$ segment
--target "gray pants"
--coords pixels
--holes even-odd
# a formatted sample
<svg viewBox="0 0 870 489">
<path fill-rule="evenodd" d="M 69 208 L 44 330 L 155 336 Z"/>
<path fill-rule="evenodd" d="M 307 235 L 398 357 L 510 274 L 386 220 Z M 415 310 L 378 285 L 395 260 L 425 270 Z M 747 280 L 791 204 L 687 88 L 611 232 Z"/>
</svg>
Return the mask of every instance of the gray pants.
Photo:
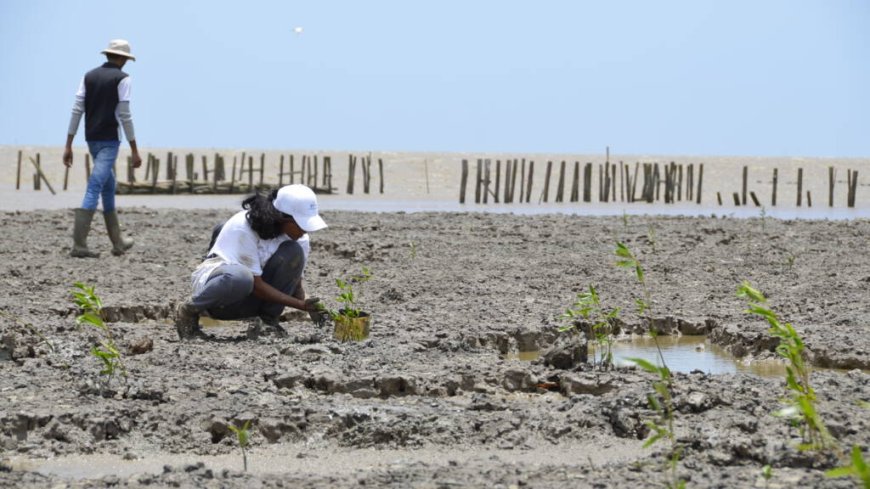
<svg viewBox="0 0 870 489">
<path fill-rule="evenodd" d="M 222 265 L 213 271 L 202 291 L 192 298 L 192 306 L 199 311 L 207 311 L 208 315 L 216 319 L 229 320 L 253 317 L 276 319 L 281 315 L 285 305 L 262 301 L 253 295 L 254 276 L 249 269 L 241 265 Z M 294 241 L 283 242 L 263 268 L 262 280 L 289 296 L 294 294 L 300 282 L 304 268 L 304 253 L 300 245 Z"/>
</svg>

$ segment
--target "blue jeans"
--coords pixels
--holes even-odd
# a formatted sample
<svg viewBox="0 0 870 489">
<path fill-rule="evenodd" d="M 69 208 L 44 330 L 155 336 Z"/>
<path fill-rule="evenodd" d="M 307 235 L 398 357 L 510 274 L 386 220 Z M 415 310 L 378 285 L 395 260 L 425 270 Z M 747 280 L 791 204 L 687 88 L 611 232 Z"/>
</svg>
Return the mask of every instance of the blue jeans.
<svg viewBox="0 0 870 489">
<path fill-rule="evenodd" d="M 116 180 L 114 168 L 119 151 L 120 141 L 88 141 L 89 151 L 93 159 L 93 168 L 89 178 L 85 195 L 81 207 L 87 210 L 95 210 L 101 196 L 102 198 L 103 213 L 109 213 L 115 210 L 115 198 Z"/>
</svg>

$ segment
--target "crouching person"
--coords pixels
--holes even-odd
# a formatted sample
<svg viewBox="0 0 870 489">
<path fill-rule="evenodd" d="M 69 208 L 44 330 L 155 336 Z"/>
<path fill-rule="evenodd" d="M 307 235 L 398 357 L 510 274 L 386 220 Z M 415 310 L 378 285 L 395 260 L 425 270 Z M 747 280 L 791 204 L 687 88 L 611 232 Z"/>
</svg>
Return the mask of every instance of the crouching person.
<svg viewBox="0 0 870 489">
<path fill-rule="evenodd" d="M 215 228 L 211 246 L 205 259 L 192 274 L 192 294 L 190 300 L 181 304 L 176 313 L 176 328 L 181 340 L 205 336 L 199 324 L 199 317 L 204 315 L 223 320 L 259 318 L 263 324 L 280 332 L 279 317 L 286 306 L 316 314 L 318 298 L 305 298 L 303 274 L 311 246 L 307 234 L 328 227 L 319 215 L 316 197 L 313 191 L 304 185 L 294 184 L 273 191 L 267 196 L 257 194 L 244 200 L 241 210 L 222 225 Z"/>
</svg>

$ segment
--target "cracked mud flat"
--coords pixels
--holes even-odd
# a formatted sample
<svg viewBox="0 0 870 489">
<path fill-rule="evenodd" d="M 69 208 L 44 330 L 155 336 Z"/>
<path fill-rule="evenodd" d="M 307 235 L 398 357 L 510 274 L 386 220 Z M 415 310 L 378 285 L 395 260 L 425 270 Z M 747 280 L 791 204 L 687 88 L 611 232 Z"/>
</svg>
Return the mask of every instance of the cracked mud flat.
<svg viewBox="0 0 870 489">
<path fill-rule="evenodd" d="M 305 290 L 329 301 L 337 292 L 333 279 L 369 266 L 375 275 L 363 290 L 363 305 L 375 316 L 370 339 L 360 343 L 339 343 L 298 314 L 286 313 L 283 324 L 290 336 L 231 342 L 178 342 L 170 320 L 175 305 L 187 294 L 189 273 L 201 257 L 212 226 L 232 212 L 122 209 L 121 222 L 137 243 L 127 256 L 113 258 L 100 221 L 91 235 L 91 246 L 104 253 L 99 261 L 67 258 L 72 211 L 4 212 L 0 275 L 0 464 L 1 487 L 359 487 L 646 487 L 664 484 L 660 448 L 642 449 L 651 377 L 638 371 L 597 372 L 587 365 L 563 370 L 544 363 L 504 359 L 507 352 L 551 348 L 560 337 L 558 316 L 588 284 L 595 284 L 606 306 L 622 307 L 626 332 L 643 330 L 632 303 L 640 292 L 630 273 L 614 267 L 613 244 L 621 239 L 645 262 L 658 327 L 673 334 L 707 334 L 709 340 L 746 359 L 773 357 L 765 323 L 743 314 L 744 305 L 733 291 L 746 278 L 768 295 L 775 310 L 804 336 L 813 364 L 842 370 L 813 373 L 822 418 L 844 446 L 870 443 L 870 412 L 858 401 L 870 401 L 869 255 L 864 251 L 870 230 L 868 221 L 797 221 L 635 217 L 626 219 L 544 215 L 327 213 L 330 229 L 314 234 Z M 760 467 L 770 463 L 775 471 L 769 487 L 853 487 L 852 480 L 824 478 L 834 459 L 797 451 L 798 433 L 773 415 L 785 393 L 784 380 L 744 374 L 711 375 L 697 372 L 676 374 L 677 432 L 686 449 L 680 472 L 690 487 L 764 487 Z M 92 331 L 77 329 L 69 290 L 75 280 L 95 284 L 124 355 L 130 379 L 101 388 L 96 360 L 86 353 L 97 337 Z M 253 424 L 248 473 L 227 425 L 248 420 Z M 214 329 L 223 339 L 245 335 L 243 322 Z"/>
</svg>

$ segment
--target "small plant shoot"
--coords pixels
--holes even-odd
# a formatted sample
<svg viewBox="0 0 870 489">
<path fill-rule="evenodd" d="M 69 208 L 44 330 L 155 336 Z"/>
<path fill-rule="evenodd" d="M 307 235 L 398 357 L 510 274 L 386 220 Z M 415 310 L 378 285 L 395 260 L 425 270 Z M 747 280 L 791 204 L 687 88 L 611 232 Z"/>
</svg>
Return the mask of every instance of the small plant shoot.
<svg viewBox="0 0 870 489">
<path fill-rule="evenodd" d="M 232 432 L 236 434 L 238 444 L 242 452 L 243 458 L 243 463 L 244 471 L 246 472 L 248 468 L 246 452 L 250 438 L 250 434 L 249 430 L 250 426 L 250 420 L 246 420 L 241 428 L 229 423 L 228 427 Z"/>
<path fill-rule="evenodd" d="M 668 442 L 670 451 L 665 464 L 669 478 L 665 486 L 672 489 L 685 488 L 685 481 L 680 479 L 677 472 L 683 449 L 677 441 L 674 429 L 675 409 L 673 401 L 673 377 L 667 365 L 657 338 L 658 334 L 653 323 L 651 294 L 647 284 L 643 266 L 635 254 L 624 243 L 618 242 L 616 248 L 617 266 L 633 270 L 636 278 L 642 289 L 642 297 L 637 299 L 638 314 L 646 317 L 649 332 L 656 346 L 661 367 L 641 358 L 631 358 L 627 359 L 642 369 L 659 377 L 652 384 L 654 392 L 648 395 L 647 400 L 650 407 L 656 414 L 656 419 L 645 421 L 645 425 L 651 430 L 651 434 L 643 446 L 648 447 L 660 441 Z"/>
<path fill-rule="evenodd" d="M 651 430 L 651 434 L 644 444 L 644 448 L 649 447 L 661 441 L 669 443 L 670 456 L 666 459 L 666 466 L 669 477 L 666 487 L 671 488 L 685 488 L 685 482 L 679 478 L 677 471 L 682 453 L 683 447 L 678 443 L 674 429 L 675 411 L 672 391 L 672 376 L 667 367 L 656 365 L 642 358 L 631 358 L 627 359 L 642 369 L 659 377 L 652 384 L 654 392 L 647 395 L 648 404 L 656 414 L 656 419 L 645 421 L 645 425 Z"/>
<path fill-rule="evenodd" d="M 335 314 L 343 315 L 348 317 L 355 318 L 360 316 L 361 310 L 358 306 L 359 297 L 361 296 L 361 286 L 370 279 L 372 275 L 370 270 L 364 266 L 359 274 L 351 276 L 345 279 L 337 278 L 336 283 L 340 291 L 340 293 L 336 300 L 345 306 Z M 354 288 L 355 284 L 358 288 L 355 292 Z"/>
<path fill-rule="evenodd" d="M 76 317 L 77 326 L 88 325 L 100 331 L 102 336 L 99 345 L 93 345 L 90 350 L 90 354 L 100 361 L 103 367 L 99 374 L 106 376 L 109 381 L 119 372 L 123 377 L 127 377 L 127 373 L 120 351 L 115 343 L 111 328 L 102 320 L 102 299 L 96 294 L 94 286 L 89 286 L 81 282 L 75 282 L 72 292 L 74 301 L 82 313 Z"/>
<path fill-rule="evenodd" d="M 775 352 L 787 361 L 786 368 L 786 385 L 792 396 L 789 405 L 773 414 L 798 422 L 804 443 L 798 448 L 812 450 L 820 450 L 835 447 L 836 443 L 824 424 L 816 408 L 816 397 L 810 381 L 810 370 L 804 358 L 805 350 L 803 341 L 791 324 L 782 322 L 774 311 L 767 307 L 767 298 L 758 290 L 745 280 L 738 288 L 736 296 L 747 299 L 748 305 L 746 312 L 764 318 L 770 326 L 769 333 L 780 340 Z"/>
<path fill-rule="evenodd" d="M 623 242 L 617 242 L 615 253 L 617 257 L 616 265 L 619 267 L 633 269 L 637 280 L 641 286 L 642 292 L 642 297 L 636 299 L 637 310 L 639 315 L 646 317 L 649 334 L 653 339 L 656 346 L 660 362 L 664 368 L 667 368 L 663 354 L 657 338 L 659 333 L 654 327 L 652 312 L 652 303 L 651 294 L 645 279 L 645 275 L 643 267 L 640 261 L 628 247 Z"/>
<path fill-rule="evenodd" d="M 599 294 L 594 286 L 590 285 L 588 291 L 579 293 L 573 306 L 568 308 L 561 318 L 568 323 L 560 328 L 561 332 L 576 330 L 578 318 L 591 323 L 590 329 L 595 341 L 595 347 L 598 357 L 598 365 L 604 369 L 612 368 L 613 364 L 612 346 L 615 340 L 615 328 L 612 321 L 619 315 L 619 308 L 608 311 L 602 308 Z"/>
<path fill-rule="evenodd" d="M 344 306 L 337 310 L 329 310 L 328 313 L 335 323 L 335 337 L 341 341 L 359 341 L 367 338 L 370 324 L 370 317 L 359 307 L 362 285 L 372 278 L 372 273 L 368 267 L 362 266 L 361 273 L 345 278 L 337 278 L 336 283 L 340 292 L 335 300 Z"/>
<path fill-rule="evenodd" d="M 827 471 L 826 476 L 834 478 L 845 477 L 850 476 L 860 482 L 864 489 L 870 489 L 870 465 L 864 458 L 860 445 L 853 445 L 850 460 L 850 464 L 845 466 L 835 468 Z"/>
</svg>

